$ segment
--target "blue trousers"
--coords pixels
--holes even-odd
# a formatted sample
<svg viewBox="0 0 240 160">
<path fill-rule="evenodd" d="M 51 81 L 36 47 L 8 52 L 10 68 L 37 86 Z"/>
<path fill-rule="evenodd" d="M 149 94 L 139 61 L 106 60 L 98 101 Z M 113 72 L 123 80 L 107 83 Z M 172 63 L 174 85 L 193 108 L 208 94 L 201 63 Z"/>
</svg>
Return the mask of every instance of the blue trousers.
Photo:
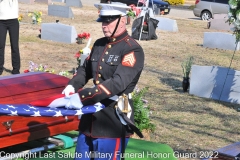
<svg viewBox="0 0 240 160">
<path fill-rule="evenodd" d="M 123 155 L 121 155 L 121 138 L 94 138 L 86 136 L 85 135 L 80 133 L 79 137 L 78 137 L 76 149 L 75 154 L 75 160 L 120 160 Z M 129 138 L 125 138 L 125 148 L 126 148 Z"/>
</svg>

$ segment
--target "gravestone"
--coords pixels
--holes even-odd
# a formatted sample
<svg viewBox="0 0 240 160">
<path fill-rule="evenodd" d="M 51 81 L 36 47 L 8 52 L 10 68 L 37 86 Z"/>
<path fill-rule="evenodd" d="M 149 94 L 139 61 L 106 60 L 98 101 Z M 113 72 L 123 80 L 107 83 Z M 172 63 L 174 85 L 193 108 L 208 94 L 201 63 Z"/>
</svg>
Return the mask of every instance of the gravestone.
<svg viewBox="0 0 240 160">
<path fill-rule="evenodd" d="M 159 20 L 159 22 L 157 26 L 157 29 L 162 30 L 174 32 L 177 32 L 178 31 L 178 27 L 176 21 L 177 20 L 173 20 L 168 18 L 160 17 L 156 17 L 155 19 Z"/>
<path fill-rule="evenodd" d="M 66 0 L 52 0 L 52 2 L 57 2 L 66 3 Z"/>
<path fill-rule="evenodd" d="M 74 26 L 71 26 L 59 23 L 42 23 L 41 26 L 41 39 L 47 40 L 51 40 L 57 42 L 61 42 L 70 44 L 71 43 L 75 43 L 76 41 L 77 34 L 76 30 Z"/>
<path fill-rule="evenodd" d="M 193 65 L 191 71 L 190 84 L 190 88 L 189 93 L 200 97 L 208 98 L 227 102 L 240 104 L 240 71 L 235 70 L 217 66 L 203 66 Z"/>
<path fill-rule="evenodd" d="M 19 0 L 20 4 L 21 3 L 33 4 L 34 2 L 34 0 Z"/>
<path fill-rule="evenodd" d="M 230 31 L 230 29 L 234 27 L 233 25 L 229 25 L 227 21 L 227 24 L 226 22 L 228 18 L 228 15 L 226 14 L 214 14 L 214 19 L 211 19 L 209 23 L 210 23 L 210 29 L 225 30 Z"/>
<path fill-rule="evenodd" d="M 81 1 L 82 0 L 65 0 L 66 2 L 67 7 L 68 6 L 77 7 L 83 7 Z"/>
<path fill-rule="evenodd" d="M 53 16 L 68 18 L 73 18 L 74 16 L 72 10 L 69 6 L 53 5 L 48 5 L 48 15 Z"/>
<path fill-rule="evenodd" d="M 40 3 L 44 3 L 51 4 L 52 2 L 52 0 L 35 0 L 35 2 Z"/>
<path fill-rule="evenodd" d="M 205 32 L 204 35 L 203 43 L 203 47 L 214 48 L 230 50 L 235 50 L 235 47 L 237 51 L 238 49 L 239 51 L 239 42 L 237 46 L 236 48 L 236 37 L 232 34 L 220 32 Z"/>
</svg>

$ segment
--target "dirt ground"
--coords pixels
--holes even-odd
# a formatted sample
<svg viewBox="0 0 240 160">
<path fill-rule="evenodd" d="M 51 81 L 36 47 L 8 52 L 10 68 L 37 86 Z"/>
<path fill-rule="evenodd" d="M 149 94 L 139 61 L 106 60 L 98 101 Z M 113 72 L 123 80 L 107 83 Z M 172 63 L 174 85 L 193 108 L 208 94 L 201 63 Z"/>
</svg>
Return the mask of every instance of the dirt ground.
<svg viewBox="0 0 240 160">
<path fill-rule="evenodd" d="M 184 152 L 197 152 L 214 150 L 239 141 L 240 137 L 239 113 L 234 109 L 237 105 L 210 100 L 193 96 L 183 92 L 181 86 L 183 74 L 182 73 L 181 63 L 190 55 L 194 57 L 194 64 L 201 65 L 212 65 L 228 67 L 233 53 L 233 51 L 205 48 L 202 46 L 204 32 L 215 32 L 206 28 L 207 23 L 199 20 L 176 19 L 179 30 L 178 32 L 172 32 L 156 30 L 159 39 L 148 41 L 138 41 L 143 48 L 145 53 L 145 66 L 138 85 L 141 88 L 145 86 L 149 86 L 149 91 L 144 98 L 148 100 L 151 111 L 150 117 L 153 123 L 156 124 L 156 132 L 150 133 L 149 140 L 155 142 L 169 144 L 175 151 Z M 82 8 L 72 8 L 74 15 L 74 19 L 54 17 L 47 15 L 47 4 L 34 3 L 34 5 L 20 4 L 20 13 L 24 15 L 23 21 L 20 24 L 20 41 L 21 63 L 21 73 L 28 68 L 30 60 L 38 64 L 48 65 L 48 67 L 54 69 L 56 74 L 62 71 L 69 71 L 76 67 L 77 62 L 74 56 L 77 51 L 85 47 L 85 44 L 66 44 L 43 40 L 41 40 L 38 36 L 41 25 L 37 25 L 31 24 L 31 19 L 27 15 L 28 12 L 39 11 L 43 11 L 42 22 L 45 23 L 54 22 L 58 19 L 61 23 L 71 25 L 75 27 L 78 33 L 85 32 L 89 32 L 92 38 L 92 42 L 103 36 L 100 23 L 95 22 L 98 16 L 96 8 L 87 5 Z M 11 64 L 9 40 L 7 40 L 5 59 L 5 69 L 11 70 Z M 232 64 L 233 69 L 240 69 L 239 61 L 240 57 L 239 51 L 237 51 Z M 6 70 L 2 76 L 11 75 Z M 128 30 L 131 35 L 131 25 L 128 25 Z M 165 17 L 172 18 L 166 15 Z"/>
</svg>

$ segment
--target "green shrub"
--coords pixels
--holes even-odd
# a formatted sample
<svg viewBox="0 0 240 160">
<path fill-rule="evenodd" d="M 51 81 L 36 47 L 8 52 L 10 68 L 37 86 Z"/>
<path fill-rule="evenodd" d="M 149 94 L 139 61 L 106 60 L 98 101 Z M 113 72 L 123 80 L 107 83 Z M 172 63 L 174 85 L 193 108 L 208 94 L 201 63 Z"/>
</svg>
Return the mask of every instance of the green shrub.
<svg viewBox="0 0 240 160">
<path fill-rule="evenodd" d="M 185 2 L 185 0 L 164 0 L 164 1 L 170 3 L 168 4 L 173 5 L 184 4 Z"/>
<path fill-rule="evenodd" d="M 145 129 L 146 130 L 154 131 L 155 129 L 155 125 L 151 123 L 149 116 L 150 112 L 150 109 L 148 105 L 147 106 L 147 101 L 143 99 L 143 97 L 147 91 L 148 89 L 148 87 L 146 87 L 142 89 L 141 90 L 137 89 L 134 90 L 132 100 L 133 98 L 134 112 L 134 116 L 135 124 L 141 131 Z"/>
</svg>

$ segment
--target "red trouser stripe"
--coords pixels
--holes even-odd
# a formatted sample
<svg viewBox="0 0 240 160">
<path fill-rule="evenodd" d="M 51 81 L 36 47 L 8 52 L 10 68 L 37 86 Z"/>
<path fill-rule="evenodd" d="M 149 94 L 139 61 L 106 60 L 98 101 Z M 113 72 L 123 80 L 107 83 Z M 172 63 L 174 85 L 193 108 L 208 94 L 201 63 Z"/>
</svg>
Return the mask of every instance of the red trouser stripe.
<svg viewBox="0 0 240 160">
<path fill-rule="evenodd" d="M 121 138 L 116 138 L 116 144 L 114 154 L 113 160 L 116 160 L 117 158 L 117 154 L 116 156 L 117 151 L 121 151 L 119 150 L 120 144 L 120 142 Z"/>
</svg>

